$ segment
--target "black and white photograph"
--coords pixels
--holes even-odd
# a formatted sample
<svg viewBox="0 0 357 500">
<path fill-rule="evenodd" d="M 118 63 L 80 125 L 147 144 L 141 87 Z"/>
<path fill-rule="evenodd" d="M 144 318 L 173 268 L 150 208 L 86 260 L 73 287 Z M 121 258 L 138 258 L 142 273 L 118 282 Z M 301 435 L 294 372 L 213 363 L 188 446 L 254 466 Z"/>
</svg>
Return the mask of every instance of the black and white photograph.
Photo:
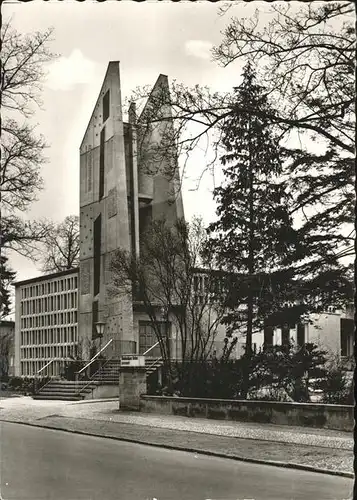
<svg viewBox="0 0 357 500">
<path fill-rule="evenodd" d="M 357 494 L 354 484 L 356 188 L 355 184 L 356 10 L 353 1 L 149 1 L 4 0 L 1 7 L 0 319 L 0 500 L 352 500 Z"/>
</svg>

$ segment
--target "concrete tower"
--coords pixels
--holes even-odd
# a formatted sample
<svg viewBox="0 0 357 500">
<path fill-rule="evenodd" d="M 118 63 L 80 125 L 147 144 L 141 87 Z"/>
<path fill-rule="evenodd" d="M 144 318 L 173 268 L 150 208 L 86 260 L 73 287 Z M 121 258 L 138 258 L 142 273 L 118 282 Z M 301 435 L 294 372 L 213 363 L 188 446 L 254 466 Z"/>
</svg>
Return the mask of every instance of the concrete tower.
<svg viewBox="0 0 357 500">
<path fill-rule="evenodd" d="M 173 223 L 184 215 L 178 174 L 168 175 L 169 163 L 176 160 L 175 156 L 158 160 L 154 154 L 151 158 L 149 152 L 159 146 L 170 122 L 161 123 L 153 128 L 146 128 L 143 123 L 144 111 L 149 109 L 158 93 L 168 88 L 167 77 L 160 74 L 141 116 L 137 121 L 134 104 L 129 108 L 129 123 L 123 123 L 122 110 L 119 62 L 110 62 L 96 103 L 80 148 L 80 237 L 81 243 L 80 262 L 79 311 L 79 340 L 82 344 L 84 356 L 89 356 L 89 344 L 96 336 L 95 325 L 96 321 L 105 321 L 103 344 L 109 340 L 134 340 L 138 342 L 137 329 L 134 325 L 132 297 L 113 296 L 108 293 L 111 278 L 108 267 L 112 254 L 119 248 L 139 254 L 140 238 L 150 220 L 164 218 Z M 149 154 L 138 153 L 138 141 L 141 150 Z M 171 113 L 166 108 L 164 113 Z"/>
</svg>

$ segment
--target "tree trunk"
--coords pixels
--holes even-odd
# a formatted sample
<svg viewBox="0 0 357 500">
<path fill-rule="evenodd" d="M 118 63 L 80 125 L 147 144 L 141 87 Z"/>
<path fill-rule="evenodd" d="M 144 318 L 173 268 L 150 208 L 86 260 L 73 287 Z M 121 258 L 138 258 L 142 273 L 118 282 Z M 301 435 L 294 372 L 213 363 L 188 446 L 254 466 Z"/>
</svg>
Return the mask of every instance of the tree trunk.
<svg viewBox="0 0 357 500">
<path fill-rule="evenodd" d="M 249 390 L 249 380 L 250 362 L 252 354 L 253 314 L 254 316 L 254 299 L 252 287 L 252 281 L 254 270 L 254 181 L 254 175 L 252 161 L 252 153 L 251 137 L 250 133 L 251 129 L 251 117 L 249 117 L 248 128 L 249 166 L 248 164 L 249 172 L 249 216 L 248 239 L 248 283 L 247 306 L 247 320 L 246 343 L 246 350 L 245 354 L 247 359 L 247 364 L 243 376 L 243 397 L 246 398 Z"/>
</svg>

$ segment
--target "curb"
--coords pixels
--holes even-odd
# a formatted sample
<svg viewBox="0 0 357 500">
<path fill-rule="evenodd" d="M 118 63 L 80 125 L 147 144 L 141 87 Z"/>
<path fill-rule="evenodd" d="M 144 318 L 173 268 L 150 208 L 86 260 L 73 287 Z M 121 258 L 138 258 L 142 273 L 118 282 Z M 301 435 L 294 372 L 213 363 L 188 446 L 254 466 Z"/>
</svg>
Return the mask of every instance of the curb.
<svg viewBox="0 0 357 500">
<path fill-rule="evenodd" d="M 100 403 L 107 402 L 118 402 L 118 408 L 119 406 L 119 399 L 117 396 L 116 398 L 98 399 L 89 399 L 78 401 L 73 402 L 69 403 L 69 405 L 88 404 Z"/>
<path fill-rule="evenodd" d="M 290 469 L 294 469 L 317 473 L 343 477 L 354 479 L 355 475 L 352 473 L 319 468 L 307 465 L 274 461 L 254 459 L 221 453 L 208 450 L 199 450 L 192 448 L 143 441 L 138 439 L 126 438 L 113 436 L 109 436 L 97 433 L 69 429 L 65 429 L 60 427 L 48 425 L 42 425 L 34 423 L 13 421 L 0 419 L 0 422 L 4 422 L 23 425 L 33 427 L 65 432 L 73 434 L 77 434 L 86 436 L 97 437 L 138 444 L 171 450 L 182 451 L 209 456 L 234 460 L 248 463 L 265 465 Z"/>
</svg>

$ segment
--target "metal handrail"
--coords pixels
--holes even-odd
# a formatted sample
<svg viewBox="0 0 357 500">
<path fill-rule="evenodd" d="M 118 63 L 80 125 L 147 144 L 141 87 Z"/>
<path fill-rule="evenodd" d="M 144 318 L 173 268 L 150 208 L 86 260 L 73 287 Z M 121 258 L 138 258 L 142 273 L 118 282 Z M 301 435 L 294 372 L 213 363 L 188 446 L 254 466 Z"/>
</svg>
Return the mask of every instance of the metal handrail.
<svg viewBox="0 0 357 500">
<path fill-rule="evenodd" d="M 157 364 L 161 362 L 163 359 L 164 358 L 160 357 L 153 362 L 153 363 L 146 367 L 146 371 L 147 371 L 153 367 Z"/>
<path fill-rule="evenodd" d="M 147 355 L 148 351 L 149 352 L 156 347 L 157 347 L 158 344 L 159 346 L 159 341 L 157 342 L 146 351 L 142 354 L 143 356 Z"/>
<path fill-rule="evenodd" d="M 82 372 L 88 368 L 101 353 L 113 342 L 113 339 L 110 339 L 108 343 L 94 356 L 93 357 L 81 370 L 77 372 L 77 375 L 81 374 Z"/>
<path fill-rule="evenodd" d="M 37 375 L 41 373 L 40 372 L 50 365 L 54 360 L 55 359 L 51 359 L 47 364 L 46 362 L 46 366 L 45 364 L 39 371 L 38 369 Z"/>
<path fill-rule="evenodd" d="M 79 395 L 85 389 L 89 386 L 98 381 L 93 380 L 93 377 L 103 370 L 103 369 L 111 360 L 108 359 L 92 376 L 91 374 L 90 380 L 85 385 L 80 387 L 78 391 L 75 393 Z M 92 391 L 93 393 L 93 388 Z"/>
</svg>

